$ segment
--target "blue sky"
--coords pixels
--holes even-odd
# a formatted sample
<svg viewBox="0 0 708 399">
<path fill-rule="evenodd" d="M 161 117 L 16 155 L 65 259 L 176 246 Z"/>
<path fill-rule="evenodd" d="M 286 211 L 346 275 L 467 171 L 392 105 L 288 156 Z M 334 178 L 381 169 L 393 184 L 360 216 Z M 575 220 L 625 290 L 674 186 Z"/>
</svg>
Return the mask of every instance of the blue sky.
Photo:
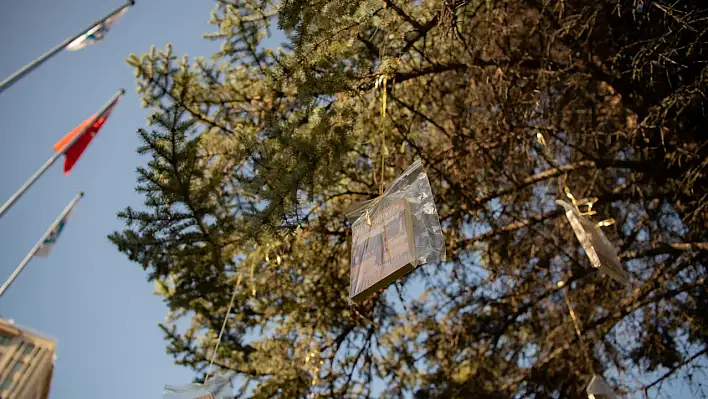
<svg viewBox="0 0 708 399">
<path fill-rule="evenodd" d="M 0 201 L 4 201 L 51 156 L 53 144 L 99 108 L 122 86 L 127 93 L 69 176 L 62 176 L 62 162 L 57 162 L 0 221 L 0 279 L 7 277 L 78 191 L 86 192 L 49 258 L 35 258 L 0 300 L 0 315 L 45 333 L 58 339 L 58 357 L 51 395 L 52 399 L 100 398 L 160 398 L 164 384 L 182 384 L 191 382 L 193 375 L 190 370 L 174 365 L 157 326 L 166 314 L 166 309 L 139 266 L 130 262 L 109 243 L 106 234 L 124 226 L 114 215 L 126 205 L 140 206 L 142 199 L 134 190 L 137 166 L 146 162 L 135 153 L 138 143 L 136 129 L 144 125 L 148 111 L 140 108 L 131 69 L 123 62 L 128 53 L 148 51 L 151 43 L 160 47 L 172 42 L 177 54 L 210 55 L 218 49 L 218 44 L 201 39 L 200 35 L 213 30 L 207 22 L 214 2 L 187 0 L 139 0 L 113 27 L 103 42 L 76 52 L 62 52 L 0 95 L 0 115 L 3 143 L 0 147 Z M 0 0 L 0 80 L 120 5 L 122 0 L 26 0 L 20 1 Z"/>
<path fill-rule="evenodd" d="M 136 129 L 145 125 L 147 110 L 140 108 L 132 71 L 123 61 L 128 54 L 146 52 L 153 43 L 159 48 L 171 42 L 177 55 L 208 56 L 218 50 L 219 44 L 201 39 L 201 34 L 214 30 L 207 22 L 214 2 L 187 0 L 137 0 L 137 4 L 116 23 L 104 42 L 76 52 L 62 52 L 0 95 L 0 115 L 3 143 L 0 147 L 0 201 L 4 202 L 25 180 L 51 156 L 53 144 L 99 108 L 121 87 L 128 92 L 69 176 L 62 176 L 61 161 L 54 165 L 0 221 L 0 278 L 6 278 L 78 191 L 86 191 L 86 196 L 78 205 L 50 257 L 33 259 L 20 277 L 0 300 L 0 316 L 31 327 L 58 339 L 58 359 L 52 387 L 52 399 L 101 398 L 160 398 L 164 384 L 185 384 L 192 380 L 193 372 L 175 365 L 172 358 L 165 353 L 165 343 L 157 326 L 167 311 L 139 266 L 130 262 L 109 243 L 105 235 L 124 226 L 114 215 L 127 205 L 140 206 L 143 200 L 134 190 L 137 166 L 146 163 L 134 152 L 138 145 Z M 0 0 L 0 80 L 120 5 L 121 1 L 64 0 L 60 2 L 48 0 Z M 671 392 L 681 397 L 690 397 L 688 386 Z"/>
</svg>

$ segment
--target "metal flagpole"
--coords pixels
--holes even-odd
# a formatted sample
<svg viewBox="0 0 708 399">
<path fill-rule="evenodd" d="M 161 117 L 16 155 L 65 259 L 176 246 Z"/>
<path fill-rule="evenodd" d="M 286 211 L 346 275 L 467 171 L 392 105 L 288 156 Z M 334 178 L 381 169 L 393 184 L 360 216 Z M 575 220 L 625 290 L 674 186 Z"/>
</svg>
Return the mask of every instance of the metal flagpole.
<svg viewBox="0 0 708 399">
<path fill-rule="evenodd" d="M 0 288 L 0 296 L 2 296 L 7 289 L 21 272 L 30 260 L 36 253 L 47 239 L 69 212 L 73 209 L 80 199 L 84 196 L 84 192 L 79 192 L 67 206 L 35 245 L 21 262 L 9 278 Z"/>
<path fill-rule="evenodd" d="M 41 65 L 50 58 L 61 51 L 72 42 L 88 32 L 97 25 L 102 23 L 127 8 L 135 4 L 135 0 L 128 0 L 128 2 L 115 10 L 100 20 L 91 24 L 90 26 L 74 36 L 69 38 L 22 68 L 0 83 L 0 93 L 1 93 L 18 80 Z"/>
<path fill-rule="evenodd" d="M 94 124 L 118 98 L 125 93 L 125 89 L 120 89 L 101 109 L 91 121 L 84 128 L 81 133 L 75 136 L 73 140 L 64 147 L 61 152 L 57 152 L 50 157 L 40 169 L 35 172 L 0 208 L 0 218 L 25 192 L 47 169 L 51 166 L 84 134 L 86 130 Z"/>
</svg>

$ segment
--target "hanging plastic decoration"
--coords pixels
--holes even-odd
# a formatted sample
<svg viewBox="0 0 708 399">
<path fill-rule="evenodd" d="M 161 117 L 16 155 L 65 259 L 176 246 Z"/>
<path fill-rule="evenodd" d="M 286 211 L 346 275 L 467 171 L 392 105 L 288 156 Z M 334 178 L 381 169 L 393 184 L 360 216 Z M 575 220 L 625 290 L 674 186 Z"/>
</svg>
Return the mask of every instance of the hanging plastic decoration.
<svg viewBox="0 0 708 399">
<path fill-rule="evenodd" d="M 586 216 L 590 216 L 596 214 L 592 209 L 592 205 L 598 200 L 595 198 L 585 199 L 576 201 L 566 186 L 565 190 L 567 195 L 572 201 L 573 205 L 561 200 L 555 200 L 556 204 L 562 206 L 576 236 L 589 259 L 594 267 L 615 280 L 625 285 L 629 285 L 629 276 L 622 266 L 616 252 L 615 248 L 606 237 L 599 227 L 610 225 L 614 223 L 614 219 L 609 219 L 596 224 L 590 221 Z M 581 212 L 579 206 L 588 206 L 587 212 Z"/>
<path fill-rule="evenodd" d="M 601 376 L 594 375 L 586 390 L 589 399 L 617 399 L 617 397 L 613 391 Z"/>
<path fill-rule="evenodd" d="M 172 386 L 166 385 L 163 392 L 163 399 L 230 399 L 234 396 L 229 379 L 223 376 L 217 375 L 208 380 L 205 384 L 192 384 L 181 386 Z"/>
<path fill-rule="evenodd" d="M 347 211 L 347 217 L 352 223 L 352 244 L 350 286 L 350 299 L 357 302 L 365 299 L 381 288 L 412 271 L 417 265 L 445 260 L 445 246 L 444 239 L 428 178 L 420 160 L 416 161 L 400 175 L 380 197 L 354 206 Z"/>
</svg>

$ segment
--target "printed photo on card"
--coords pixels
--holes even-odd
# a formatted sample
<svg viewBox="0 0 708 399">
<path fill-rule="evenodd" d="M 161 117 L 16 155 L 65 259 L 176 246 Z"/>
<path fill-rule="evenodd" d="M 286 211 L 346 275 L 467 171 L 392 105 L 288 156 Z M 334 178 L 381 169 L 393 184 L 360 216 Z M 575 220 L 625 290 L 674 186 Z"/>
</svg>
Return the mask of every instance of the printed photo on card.
<svg viewBox="0 0 708 399">
<path fill-rule="evenodd" d="M 363 299 L 375 291 L 389 284 L 401 275 L 408 273 L 413 267 L 414 257 L 412 227 L 412 219 L 410 209 L 405 199 L 399 199 L 383 207 L 379 210 L 361 218 L 353 225 L 352 250 L 351 296 L 353 300 Z"/>
</svg>

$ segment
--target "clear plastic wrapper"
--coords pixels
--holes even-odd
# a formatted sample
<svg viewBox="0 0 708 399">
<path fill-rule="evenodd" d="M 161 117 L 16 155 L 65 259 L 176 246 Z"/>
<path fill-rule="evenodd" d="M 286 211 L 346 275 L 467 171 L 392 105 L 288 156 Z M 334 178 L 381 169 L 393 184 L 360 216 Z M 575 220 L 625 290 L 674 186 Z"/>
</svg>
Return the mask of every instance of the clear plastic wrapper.
<svg viewBox="0 0 708 399">
<path fill-rule="evenodd" d="M 556 200 L 556 204 L 562 206 L 575 234 L 581 245 L 594 267 L 615 280 L 625 285 L 629 285 L 629 276 L 622 266 L 616 252 L 615 248 L 600 229 L 592 222 L 580 214 L 576 207 L 561 200 Z"/>
<path fill-rule="evenodd" d="M 586 390 L 589 399 L 617 399 L 617 397 L 613 391 L 601 376 L 594 375 Z"/>
<path fill-rule="evenodd" d="M 206 384 L 192 384 L 181 386 L 173 386 L 165 385 L 163 393 L 163 399 L 231 399 L 234 397 L 230 381 L 227 377 L 217 375 L 209 379 Z"/>
<path fill-rule="evenodd" d="M 389 187 L 382 196 L 356 205 L 348 209 L 346 216 L 352 223 L 352 246 L 350 284 L 350 300 L 361 301 L 380 289 L 413 270 L 416 266 L 445 260 L 445 246 L 444 239 L 428 178 L 420 160 L 415 160 Z"/>
</svg>

